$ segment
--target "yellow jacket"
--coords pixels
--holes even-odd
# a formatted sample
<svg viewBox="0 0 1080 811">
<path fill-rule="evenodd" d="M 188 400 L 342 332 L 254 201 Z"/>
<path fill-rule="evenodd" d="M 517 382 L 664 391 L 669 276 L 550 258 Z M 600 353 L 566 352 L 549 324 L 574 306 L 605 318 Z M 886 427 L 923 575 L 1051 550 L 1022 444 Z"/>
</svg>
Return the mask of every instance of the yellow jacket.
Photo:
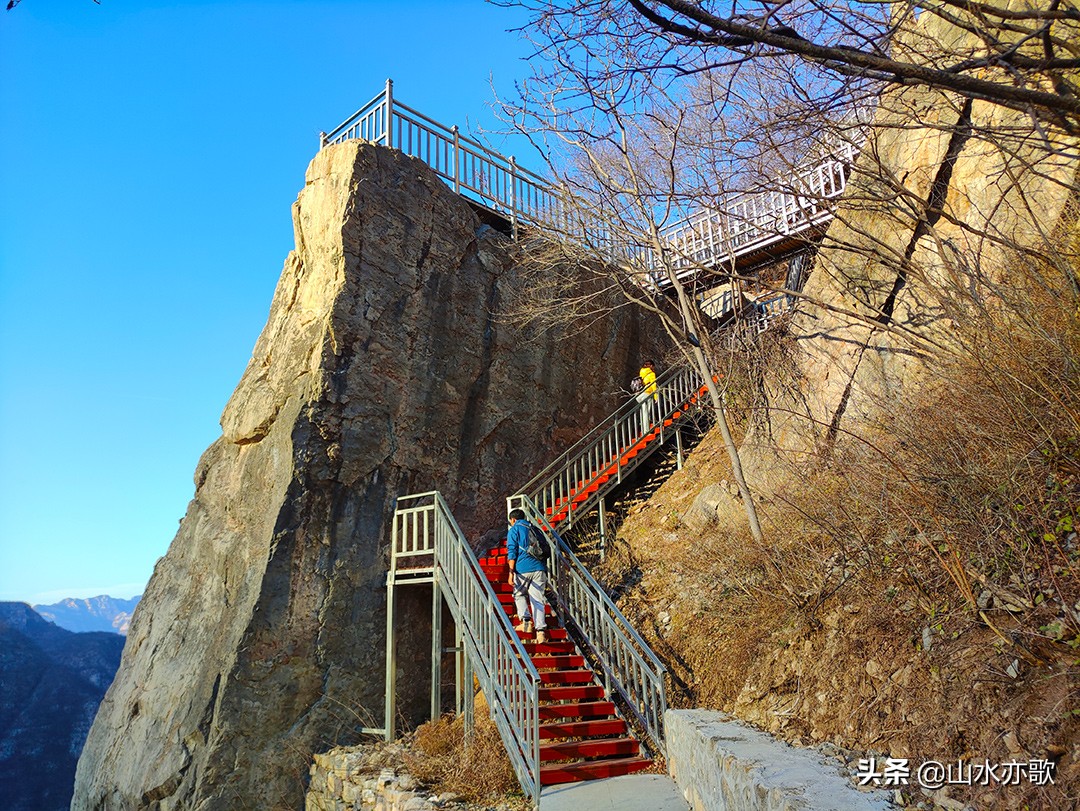
<svg viewBox="0 0 1080 811">
<path fill-rule="evenodd" d="M 644 392 L 655 395 L 657 390 L 656 381 L 656 374 L 654 370 L 648 366 L 644 366 L 639 371 L 639 375 L 642 381 L 644 388 Z"/>
</svg>

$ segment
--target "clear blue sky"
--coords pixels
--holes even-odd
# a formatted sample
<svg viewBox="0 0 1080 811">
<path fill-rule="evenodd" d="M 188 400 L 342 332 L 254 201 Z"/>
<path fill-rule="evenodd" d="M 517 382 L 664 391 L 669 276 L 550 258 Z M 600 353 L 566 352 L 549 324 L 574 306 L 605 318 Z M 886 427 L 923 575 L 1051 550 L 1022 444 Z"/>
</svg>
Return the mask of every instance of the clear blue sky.
<svg viewBox="0 0 1080 811">
<path fill-rule="evenodd" d="M 521 23 L 520 15 L 476 0 L 416 2 L 157 2 L 153 0 L 24 0 L 11 12 L 0 11 L 0 453 L 0 599 L 36 603 L 105 593 L 126 598 L 140 592 L 171 541 L 194 490 L 192 477 L 199 455 L 220 433 L 218 418 L 245 366 L 267 315 L 272 292 L 292 241 L 290 210 L 322 130 L 330 130 L 394 78 L 397 98 L 446 124 L 492 124 L 490 80 L 503 93 L 523 74 L 528 45 L 507 30 Z"/>
</svg>

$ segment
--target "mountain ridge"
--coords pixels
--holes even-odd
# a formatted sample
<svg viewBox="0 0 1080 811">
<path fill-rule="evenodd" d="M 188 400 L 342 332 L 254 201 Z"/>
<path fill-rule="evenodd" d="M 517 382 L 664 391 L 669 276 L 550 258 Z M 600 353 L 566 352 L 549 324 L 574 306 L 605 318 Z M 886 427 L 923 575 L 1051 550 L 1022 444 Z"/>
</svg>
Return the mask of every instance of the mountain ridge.
<svg viewBox="0 0 1080 811">
<path fill-rule="evenodd" d="M 76 764 L 96 711 L 118 668 L 124 639 L 115 632 L 76 633 L 59 627 L 40 616 L 29 604 L 5 602 L 0 603 L 0 672 L 3 676 L 3 688 L 0 692 L 0 806 L 10 811 L 51 811 L 68 808 L 73 790 Z M 35 774 L 49 779 L 32 779 Z"/>
<path fill-rule="evenodd" d="M 31 607 L 42 617 L 59 627 L 77 633 L 100 631 L 115 633 L 126 636 L 135 607 L 141 598 L 141 594 L 128 599 L 118 598 L 107 595 L 99 595 L 88 598 L 66 598 L 58 602 L 49 604 L 35 604 Z"/>
</svg>

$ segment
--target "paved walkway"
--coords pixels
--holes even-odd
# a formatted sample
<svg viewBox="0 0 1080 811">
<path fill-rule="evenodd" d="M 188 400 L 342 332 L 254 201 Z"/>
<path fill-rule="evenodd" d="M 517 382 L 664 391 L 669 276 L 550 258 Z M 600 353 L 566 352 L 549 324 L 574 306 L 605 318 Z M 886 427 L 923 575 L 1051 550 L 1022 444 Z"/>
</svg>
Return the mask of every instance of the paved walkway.
<svg viewBox="0 0 1080 811">
<path fill-rule="evenodd" d="M 683 798 L 674 781 L 666 775 L 646 774 L 635 774 L 611 778 L 550 786 L 542 791 L 540 801 L 540 811 L 688 811 L 689 805 Z"/>
</svg>

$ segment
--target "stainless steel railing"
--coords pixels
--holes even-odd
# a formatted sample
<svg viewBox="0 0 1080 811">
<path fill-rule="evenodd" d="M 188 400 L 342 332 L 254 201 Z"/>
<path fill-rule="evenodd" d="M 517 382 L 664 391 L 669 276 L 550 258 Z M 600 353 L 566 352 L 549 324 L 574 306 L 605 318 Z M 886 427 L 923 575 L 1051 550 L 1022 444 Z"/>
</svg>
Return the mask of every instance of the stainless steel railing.
<svg viewBox="0 0 1080 811">
<path fill-rule="evenodd" d="M 797 169 L 787 181 L 779 177 L 769 188 L 739 193 L 722 209 L 706 209 L 662 230 L 661 237 L 672 247 L 675 276 L 681 281 L 693 276 L 701 267 L 730 261 L 746 254 L 761 250 L 832 219 L 833 211 L 830 203 L 844 192 L 857 149 L 857 144 L 843 137 L 835 141 L 834 156 L 810 167 Z M 661 289 L 671 285 L 653 250 L 648 250 L 642 260 L 654 273 L 654 281 Z"/>
<path fill-rule="evenodd" d="M 483 691 L 520 785 L 535 807 L 539 804 L 539 694 L 540 678 L 475 556 L 441 495 L 437 491 L 400 497 L 394 515 L 391 546 L 392 568 L 396 568 L 396 557 L 401 556 L 415 560 L 426 556 L 432 559 L 435 586 L 444 598 L 462 635 L 466 655 Z"/>
<path fill-rule="evenodd" d="M 555 187 L 539 175 L 517 165 L 514 156 L 507 158 L 462 134 L 457 126 L 448 127 L 399 102 L 393 95 L 393 82 L 388 79 L 384 90 L 329 133 L 320 133 L 320 148 L 351 139 L 361 139 L 402 150 L 430 165 L 455 191 L 506 217 L 514 229 L 521 223 L 537 226 L 550 234 L 581 245 L 613 262 L 627 264 L 643 273 L 661 290 L 671 285 L 657 252 L 650 246 L 629 244 L 627 237 L 618 235 L 600 216 L 592 216 L 565 191 Z M 830 156 L 754 190 L 739 193 L 721 208 L 703 210 L 660 230 L 679 281 L 689 279 L 704 268 L 719 266 L 786 240 L 833 218 L 832 201 L 844 191 L 858 146 L 857 138 L 836 137 Z"/>
<path fill-rule="evenodd" d="M 703 382 L 701 376 L 691 368 L 677 367 L 658 377 L 655 395 L 651 398 L 638 397 L 626 403 L 535 476 L 519 490 L 553 523 L 571 525 L 576 515 L 584 514 L 596 504 L 610 481 L 613 487 L 646 458 L 649 449 L 663 445 L 686 417 L 687 411 L 701 399 Z M 653 442 L 645 443 L 644 436 L 653 431 L 659 432 Z"/>
<path fill-rule="evenodd" d="M 527 495 L 519 494 L 508 498 L 508 509 L 521 508 L 532 523 L 543 530 L 552 550 L 548 568 L 559 615 L 565 623 L 575 627 L 592 660 L 599 664 L 608 696 L 615 692 L 621 697 L 623 706 L 647 735 L 655 751 L 667 755 L 663 723 L 666 706 L 665 676 L 667 669 L 569 547 Z"/>
</svg>

